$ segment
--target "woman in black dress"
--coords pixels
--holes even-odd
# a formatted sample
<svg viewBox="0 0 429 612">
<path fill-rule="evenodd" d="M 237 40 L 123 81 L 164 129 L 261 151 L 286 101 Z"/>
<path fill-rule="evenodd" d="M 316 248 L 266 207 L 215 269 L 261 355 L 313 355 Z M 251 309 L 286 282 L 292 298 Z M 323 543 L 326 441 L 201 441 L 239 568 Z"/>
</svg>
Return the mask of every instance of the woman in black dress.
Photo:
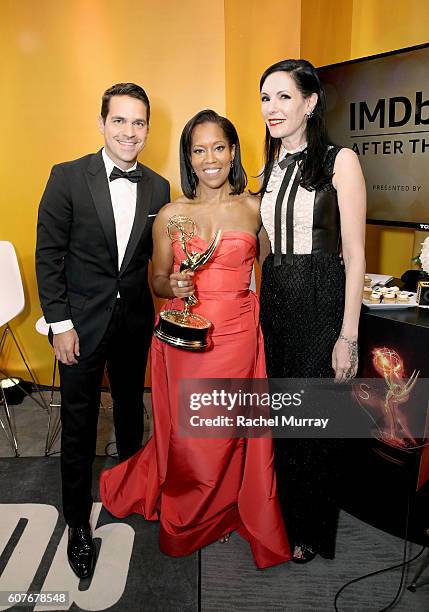
<svg viewBox="0 0 429 612">
<path fill-rule="evenodd" d="M 260 83 L 262 113 L 266 124 L 265 165 L 261 190 L 262 199 L 261 210 L 266 242 L 272 249 L 263 264 L 261 294 L 261 321 L 264 334 L 268 376 L 275 378 L 315 378 L 334 377 L 340 382 L 356 376 L 357 367 L 357 335 L 365 269 L 364 248 L 366 200 L 365 185 L 358 159 L 352 150 L 335 146 L 328 139 L 325 124 L 325 99 L 323 90 L 314 67 L 306 60 L 285 60 L 271 66 L 263 74 Z M 341 442 L 337 440 L 305 439 L 276 439 L 276 466 L 279 492 L 295 561 L 303 563 L 311 560 L 318 553 L 327 558 L 334 558 L 336 528 L 338 513 L 335 501 L 335 491 Z"/>
</svg>

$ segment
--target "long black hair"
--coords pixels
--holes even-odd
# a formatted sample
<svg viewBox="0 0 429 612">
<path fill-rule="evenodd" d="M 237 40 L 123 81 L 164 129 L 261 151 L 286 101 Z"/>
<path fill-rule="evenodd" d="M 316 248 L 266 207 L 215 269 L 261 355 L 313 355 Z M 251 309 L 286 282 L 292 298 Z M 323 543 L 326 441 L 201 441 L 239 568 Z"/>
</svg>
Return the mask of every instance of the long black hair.
<svg viewBox="0 0 429 612">
<path fill-rule="evenodd" d="M 193 171 L 191 163 L 191 151 L 193 130 L 197 125 L 205 123 L 214 123 L 220 126 L 230 147 L 235 144 L 235 150 L 234 157 L 229 174 L 228 179 L 232 189 L 230 195 L 234 195 L 241 194 L 247 186 L 247 176 L 241 161 L 240 144 L 237 132 L 233 124 L 226 118 L 219 115 L 213 110 L 207 109 L 199 112 L 186 124 L 183 130 L 180 141 L 180 163 L 181 185 L 183 193 L 187 198 L 192 199 L 196 198 L 196 190 L 198 183 L 198 179 Z"/>
<path fill-rule="evenodd" d="M 323 187 L 332 177 L 325 168 L 324 162 L 328 147 L 331 142 L 328 137 L 325 121 L 326 102 L 325 93 L 315 68 L 310 62 L 302 59 L 287 59 L 276 63 L 265 70 L 260 79 L 260 92 L 268 76 L 276 72 L 287 72 L 293 79 L 298 89 L 304 98 L 310 97 L 313 93 L 317 93 L 318 99 L 311 116 L 307 118 L 306 134 L 307 142 L 307 153 L 304 158 L 301 168 L 302 176 L 301 185 L 308 190 L 312 190 Z M 266 191 L 273 166 L 278 157 L 282 143 L 281 139 L 272 137 L 266 125 L 265 146 L 265 162 L 262 185 L 259 193 L 263 195 Z"/>
</svg>

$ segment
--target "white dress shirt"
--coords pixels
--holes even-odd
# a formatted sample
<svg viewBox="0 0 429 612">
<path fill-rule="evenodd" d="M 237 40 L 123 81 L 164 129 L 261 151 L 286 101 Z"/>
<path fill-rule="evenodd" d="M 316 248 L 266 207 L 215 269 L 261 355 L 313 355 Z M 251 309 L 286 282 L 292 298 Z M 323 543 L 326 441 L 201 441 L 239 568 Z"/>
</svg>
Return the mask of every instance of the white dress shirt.
<svg viewBox="0 0 429 612">
<path fill-rule="evenodd" d="M 137 183 L 134 183 L 125 178 L 118 178 L 111 182 L 109 181 L 109 177 L 115 165 L 103 148 L 102 154 L 109 186 L 115 224 L 118 256 L 118 269 L 120 269 L 125 253 L 135 218 L 137 193 Z M 58 334 L 68 331 L 74 327 L 71 319 L 50 324 L 53 333 Z M 137 161 L 128 171 L 134 170 L 137 166 Z"/>
</svg>

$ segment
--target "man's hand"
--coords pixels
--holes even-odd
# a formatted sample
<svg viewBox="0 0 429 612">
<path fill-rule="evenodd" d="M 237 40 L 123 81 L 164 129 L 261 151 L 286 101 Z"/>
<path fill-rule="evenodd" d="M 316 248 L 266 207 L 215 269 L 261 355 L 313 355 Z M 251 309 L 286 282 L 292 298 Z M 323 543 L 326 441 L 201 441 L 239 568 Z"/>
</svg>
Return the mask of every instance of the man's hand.
<svg viewBox="0 0 429 612">
<path fill-rule="evenodd" d="M 79 347 L 79 338 L 74 328 L 70 330 L 59 334 L 54 334 L 53 339 L 53 346 L 57 360 L 66 365 L 71 365 L 79 363 L 77 362 L 76 357 L 80 356 Z"/>
</svg>

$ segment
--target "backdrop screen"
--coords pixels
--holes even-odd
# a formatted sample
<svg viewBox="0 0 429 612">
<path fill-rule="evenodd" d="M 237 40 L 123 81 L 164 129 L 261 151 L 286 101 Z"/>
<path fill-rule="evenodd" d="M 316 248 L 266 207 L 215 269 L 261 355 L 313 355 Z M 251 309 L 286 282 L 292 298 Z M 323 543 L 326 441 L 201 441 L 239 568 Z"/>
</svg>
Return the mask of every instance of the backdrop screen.
<svg viewBox="0 0 429 612">
<path fill-rule="evenodd" d="M 368 222 L 416 227 L 425 230 L 429 230 L 429 44 L 391 53 L 324 67 L 318 70 L 327 94 L 327 124 L 330 137 L 335 143 L 352 148 L 359 157 L 366 180 L 368 196 Z"/>
</svg>

